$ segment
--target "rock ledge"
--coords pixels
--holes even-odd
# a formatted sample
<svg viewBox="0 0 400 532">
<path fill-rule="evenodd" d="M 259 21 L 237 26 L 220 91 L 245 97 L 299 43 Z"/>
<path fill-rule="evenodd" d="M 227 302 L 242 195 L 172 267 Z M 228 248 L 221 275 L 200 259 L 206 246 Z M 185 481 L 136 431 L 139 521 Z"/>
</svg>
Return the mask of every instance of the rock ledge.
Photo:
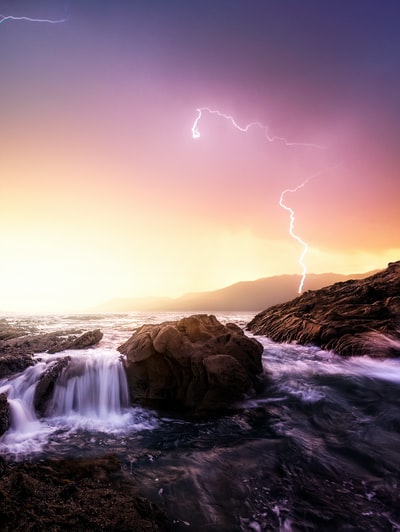
<svg viewBox="0 0 400 532">
<path fill-rule="evenodd" d="M 297 342 L 304 345 L 313 344 L 327 350 L 333 350 L 339 354 L 347 356 L 356 355 L 383 356 L 400 356 L 400 261 L 389 264 L 386 269 L 362 280 L 353 280 L 337 283 L 321 289 L 307 292 L 295 299 L 286 303 L 273 306 L 258 314 L 247 326 L 250 331 L 257 335 L 265 335 L 278 342 Z"/>
</svg>

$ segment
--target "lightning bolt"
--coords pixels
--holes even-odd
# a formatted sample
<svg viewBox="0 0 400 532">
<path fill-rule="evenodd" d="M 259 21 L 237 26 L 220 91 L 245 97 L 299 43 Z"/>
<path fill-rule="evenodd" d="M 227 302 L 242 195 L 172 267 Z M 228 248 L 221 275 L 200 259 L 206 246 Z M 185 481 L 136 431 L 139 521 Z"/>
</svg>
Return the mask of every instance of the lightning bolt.
<svg viewBox="0 0 400 532">
<path fill-rule="evenodd" d="M 268 127 L 259 122 L 252 122 L 244 126 L 239 125 L 233 117 L 217 110 L 214 110 L 207 107 L 197 108 L 197 116 L 192 127 L 192 136 L 194 140 L 200 138 L 199 123 L 204 112 L 214 114 L 227 120 L 237 129 L 242 132 L 247 133 L 251 128 L 255 127 L 262 130 L 267 141 L 270 142 L 281 142 L 287 146 L 300 146 L 321 149 L 326 149 L 322 146 L 317 144 L 288 141 L 285 137 L 270 135 Z M 328 170 L 323 170 L 307 178 L 295 188 L 291 189 L 286 189 L 281 192 L 279 203 L 281 207 L 290 213 L 289 234 L 294 239 L 301 245 L 303 249 L 299 259 L 299 264 L 302 270 L 302 275 L 298 290 L 298 293 L 301 294 L 307 273 L 307 269 L 304 260 L 309 248 L 308 244 L 297 235 L 294 231 L 295 217 L 295 211 L 284 203 L 284 198 L 287 193 L 294 193 L 308 184 L 312 180 Z"/>
<path fill-rule="evenodd" d="M 4 15 L 0 14 L 0 24 L 1 24 L 7 21 L 24 21 L 42 23 L 56 24 L 65 22 L 68 19 L 42 19 L 32 18 L 24 16 L 20 16 Z"/>
<path fill-rule="evenodd" d="M 200 138 L 199 123 L 204 111 L 210 114 L 214 114 L 231 122 L 234 127 L 243 133 L 247 133 L 252 128 L 257 128 L 262 130 L 265 138 L 269 142 L 281 142 L 287 146 L 298 146 L 309 147 L 319 149 L 326 149 L 322 146 L 317 144 L 300 142 L 289 141 L 284 137 L 269 134 L 269 127 L 259 122 L 255 121 L 243 126 L 239 125 L 232 116 L 228 115 L 217 110 L 213 110 L 207 107 L 197 108 L 197 116 L 192 127 L 192 135 L 194 140 Z"/>
<path fill-rule="evenodd" d="M 282 191 L 280 197 L 279 201 L 279 205 L 284 209 L 290 213 L 289 233 L 291 237 L 297 241 L 303 248 L 302 252 L 299 258 L 299 263 L 302 269 L 302 275 L 298 289 L 298 293 L 301 294 L 306 277 L 307 273 L 307 269 L 304 260 L 309 248 L 308 244 L 303 240 L 294 232 L 295 216 L 294 210 L 290 207 L 285 204 L 283 200 L 285 195 L 288 193 L 295 193 L 306 185 L 309 181 L 318 176 L 316 175 L 308 178 L 296 187 L 292 189 L 286 189 Z"/>
</svg>

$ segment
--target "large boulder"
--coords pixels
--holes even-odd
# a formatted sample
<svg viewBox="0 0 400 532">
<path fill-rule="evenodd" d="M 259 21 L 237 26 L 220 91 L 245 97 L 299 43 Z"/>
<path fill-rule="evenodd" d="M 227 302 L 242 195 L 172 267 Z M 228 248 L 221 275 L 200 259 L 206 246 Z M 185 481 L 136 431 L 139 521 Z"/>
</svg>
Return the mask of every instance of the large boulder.
<svg viewBox="0 0 400 532">
<path fill-rule="evenodd" d="M 261 359 L 263 348 L 259 342 L 246 336 L 241 328 L 234 324 L 223 325 L 213 315 L 195 315 L 176 321 L 165 322 L 158 325 L 144 325 L 138 329 L 126 343 L 119 347 L 119 351 L 126 356 L 125 365 L 131 398 L 135 401 L 179 407 L 197 412 L 212 410 L 224 410 L 234 401 L 252 392 L 260 386 L 260 375 L 262 371 Z"/>
<path fill-rule="evenodd" d="M 258 314 L 248 325 L 248 330 L 257 335 L 265 335 L 278 342 L 297 342 L 304 345 L 313 344 L 327 350 L 333 350 L 341 355 L 400 356 L 400 261 L 389 264 L 386 269 L 362 280 L 351 280 L 337 283 L 321 289 L 307 292 L 295 299 L 286 303 L 273 306 Z"/>
</svg>

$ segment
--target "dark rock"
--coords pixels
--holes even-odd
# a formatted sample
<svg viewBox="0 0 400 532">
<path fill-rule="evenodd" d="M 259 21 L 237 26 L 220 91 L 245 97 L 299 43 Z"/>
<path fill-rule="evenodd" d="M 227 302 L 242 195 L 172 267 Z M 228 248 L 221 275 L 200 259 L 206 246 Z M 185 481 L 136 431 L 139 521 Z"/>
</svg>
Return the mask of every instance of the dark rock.
<svg viewBox="0 0 400 532">
<path fill-rule="evenodd" d="M 259 376 L 262 371 L 261 356 L 264 348 L 256 340 L 246 337 L 242 329 L 233 324 L 223 325 L 213 316 L 203 315 L 195 315 L 178 321 L 140 327 L 126 343 L 119 347 L 119 351 L 126 356 L 125 365 L 131 397 L 133 401 L 150 402 L 156 401 L 165 406 L 182 407 L 191 411 L 223 410 L 246 393 L 251 393 L 260 385 Z"/>
<path fill-rule="evenodd" d="M 64 368 L 68 365 L 71 360 L 70 356 L 63 358 L 49 364 L 49 368 L 42 374 L 36 386 L 33 401 L 34 407 L 39 416 L 45 416 L 48 404 L 53 395 L 55 384 Z"/>
<path fill-rule="evenodd" d="M 24 355 L 43 352 L 54 353 L 70 349 L 84 349 L 92 346 L 99 342 L 103 335 L 100 330 L 89 331 L 82 334 L 82 331 L 59 331 L 51 333 L 35 334 L 31 334 L 15 338 L 11 338 L 7 340 L 0 341 L 0 355 Z"/>
<path fill-rule="evenodd" d="M 64 342 L 62 342 L 48 350 L 49 353 L 55 353 L 66 350 L 73 349 L 85 349 L 92 346 L 97 344 L 103 338 L 103 333 L 99 329 L 95 329 L 97 330 L 88 331 L 76 338 L 69 338 Z"/>
<path fill-rule="evenodd" d="M 8 429 L 10 425 L 10 412 L 6 394 L 2 393 L 0 395 L 0 436 L 4 434 Z"/>
<path fill-rule="evenodd" d="M 387 269 L 362 280 L 352 280 L 338 283 L 319 290 L 309 291 L 289 302 L 271 307 L 257 315 L 247 326 L 250 331 L 258 335 L 265 335 L 278 342 L 297 342 L 304 345 L 313 344 L 328 350 L 333 350 L 341 355 L 400 356 L 400 261 L 388 265 Z"/>
<path fill-rule="evenodd" d="M 138 489 L 131 476 L 122 473 L 120 461 L 113 455 L 107 455 L 99 458 L 79 459 L 49 460 L 36 464 L 29 463 L 9 464 L 0 459 L 0 508 L 1 530 L 7 531 L 16 530 L 38 530 L 117 531 L 158 532 L 171 530 L 168 521 L 164 513 L 154 504 L 138 495 Z"/>
<path fill-rule="evenodd" d="M 0 354 L 0 378 L 4 378 L 16 373 L 23 372 L 26 368 L 35 364 L 33 357 L 29 354 Z"/>
</svg>

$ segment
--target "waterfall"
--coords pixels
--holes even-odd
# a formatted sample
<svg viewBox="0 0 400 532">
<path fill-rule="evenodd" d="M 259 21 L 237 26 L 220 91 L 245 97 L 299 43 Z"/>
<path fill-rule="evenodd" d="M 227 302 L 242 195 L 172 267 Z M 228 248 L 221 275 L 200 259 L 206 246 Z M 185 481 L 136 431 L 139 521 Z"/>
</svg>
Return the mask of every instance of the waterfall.
<svg viewBox="0 0 400 532">
<path fill-rule="evenodd" d="M 106 420 L 120 415 L 129 405 L 129 393 L 124 369 L 120 360 L 116 357 L 114 352 L 103 351 L 99 357 L 99 350 L 94 354 L 73 357 L 69 364 L 63 371 L 55 386 L 54 394 L 49 409 L 50 417 L 67 417 L 73 415 L 78 415 L 84 418 Z"/>
<path fill-rule="evenodd" d="M 22 373 L 0 381 L 0 393 L 6 393 L 9 405 L 11 421 L 9 430 L 0 439 L 0 452 L 13 454 L 17 456 L 41 451 L 48 442 L 49 435 L 73 429 L 88 428 L 108 432 L 132 427 L 132 418 L 134 411 L 130 406 L 128 389 L 125 372 L 119 354 L 115 350 L 97 349 L 93 351 L 68 352 L 71 360 L 61 373 L 55 385 L 53 395 L 47 406 L 47 417 L 39 418 L 34 407 L 35 390 L 42 376 L 59 355 L 41 355 L 41 359 L 33 366 L 28 368 Z M 133 425 L 144 429 L 141 419 L 134 415 Z"/>
<path fill-rule="evenodd" d="M 18 433 L 24 438 L 31 433 L 36 431 L 39 423 L 33 405 L 33 398 L 36 385 L 41 375 L 45 369 L 46 364 L 42 362 L 28 368 L 21 374 L 7 381 L 3 381 L 3 383 L 0 387 L 0 393 L 6 393 L 11 415 L 11 431 Z"/>
</svg>

